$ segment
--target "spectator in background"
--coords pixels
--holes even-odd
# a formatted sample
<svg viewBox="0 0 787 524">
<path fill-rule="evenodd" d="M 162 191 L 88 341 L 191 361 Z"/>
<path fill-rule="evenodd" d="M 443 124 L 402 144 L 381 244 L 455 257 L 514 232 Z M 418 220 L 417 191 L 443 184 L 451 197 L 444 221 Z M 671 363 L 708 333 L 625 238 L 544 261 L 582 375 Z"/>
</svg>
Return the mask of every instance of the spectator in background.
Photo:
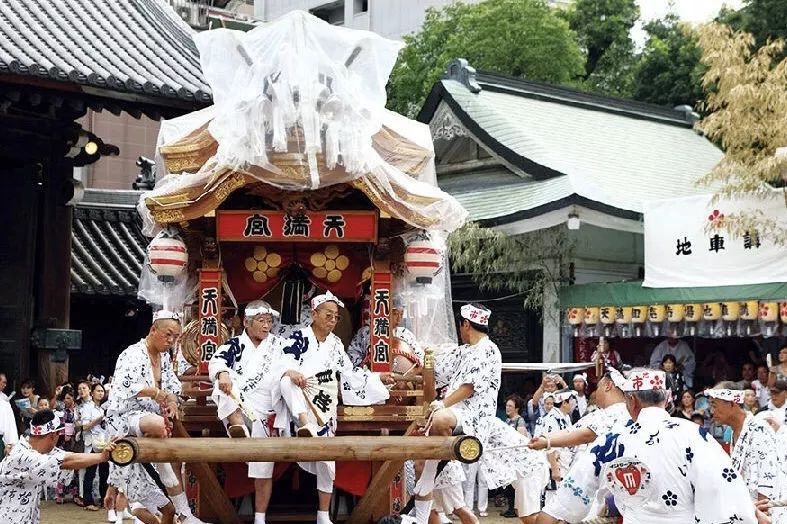
<svg viewBox="0 0 787 524">
<path fill-rule="evenodd" d="M 759 410 L 759 405 L 756 393 L 753 389 L 744 389 L 744 395 L 743 408 L 745 412 L 750 413 L 755 416 Z"/>
<path fill-rule="evenodd" d="M 37 410 L 48 409 L 50 409 L 50 404 L 48 399 L 43 396 L 39 396 L 39 398 L 36 406 Z"/>
<path fill-rule="evenodd" d="M 715 351 L 706 357 L 702 364 L 703 369 L 709 374 L 708 377 L 714 384 L 719 382 L 731 380 L 735 374 L 733 367 L 729 363 L 725 354 L 721 351 Z"/>
<path fill-rule="evenodd" d="M 597 380 L 606 373 L 609 367 L 610 367 L 620 370 L 623 363 L 621 356 L 618 352 L 610 348 L 609 340 L 604 337 L 599 337 L 599 342 L 596 351 L 592 354 L 589 362 L 595 363 L 599 361 L 603 364 L 603 368 Z"/>
<path fill-rule="evenodd" d="M 771 399 L 766 409 L 762 409 L 756 416 L 760 418 L 772 418 L 781 424 L 787 424 L 787 381 L 779 380 L 770 388 L 770 393 Z"/>
<path fill-rule="evenodd" d="M 699 426 L 704 427 L 705 423 L 704 417 L 700 414 L 696 413 L 691 416 L 691 421 L 698 425 Z"/>
<path fill-rule="evenodd" d="M 521 416 L 521 412 L 524 406 L 524 401 L 519 395 L 513 394 L 507 397 L 505 406 L 506 418 L 506 423 L 520 433 L 527 436 L 529 436 L 524 418 Z"/>
<path fill-rule="evenodd" d="M 693 387 L 694 383 L 694 374 L 696 366 L 695 354 L 686 342 L 673 336 L 669 336 L 655 347 L 650 358 L 650 368 L 655 369 L 660 369 L 661 362 L 667 354 L 671 354 L 675 357 L 677 370 L 682 372 L 686 387 Z"/>
<path fill-rule="evenodd" d="M 760 408 L 766 408 L 770 400 L 770 393 L 767 385 L 768 381 L 769 371 L 767 365 L 761 364 L 756 367 L 756 378 L 752 383 L 752 388 L 757 395 Z"/>
<path fill-rule="evenodd" d="M 735 382 L 737 388 L 741 390 L 751 388 L 753 383 L 757 377 L 755 367 L 752 362 L 744 362 L 741 367 L 741 380 Z"/>
<path fill-rule="evenodd" d="M 62 403 L 64 407 L 62 411 L 55 413 L 63 424 L 63 433 L 58 437 L 57 447 L 68 452 L 81 452 L 76 445 L 75 420 L 76 422 L 76 405 L 72 390 L 64 388 L 59 399 Z M 65 495 L 69 494 L 76 505 L 84 508 L 84 503 L 79 496 L 78 491 L 77 476 L 75 475 L 70 477 L 70 483 L 67 485 L 61 482 L 57 482 L 55 490 L 55 500 L 56 504 L 63 504 L 65 499 Z"/>
<path fill-rule="evenodd" d="M 677 369 L 677 361 L 675 356 L 668 353 L 663 358 L 661 364 L 661 370 L 665 372 L 665 389 L 670 392 L 670 398 L 673 405 L 677 405 L 679 402 L 679 395 L 686 387 L 683 376 Z"/>
<path fill-rule="evenodd" d="M 20 386 L 20 391 L 21 397 L 15 402 L 19 408 L 23 426 L 23 431 L 27 431 L 29 429 L 30 421 L 37 410 L 38 399 L 39 397 L 35 392 L 36 386 L 34 381 L 30 379 L 25 379 Z"/>
<path fill-rule="evenodd" d="M 101 383 L 93 383 L 90 389 L 90 398 L 82 403 L 79 410 L 79 426 L 82 431 L 85 453 L 102 453 L 107 441 L 104 419 L 104 411 L 100 407 L 104 399 L 104 389 Z M 109 463 L 100 463 L 87 468 L 82 483 L 82 492 L 86 510 L 98 511 L 100 503 L 96 504 L 93 497 L 93 484 L 97 469 L 99 472 L 99 486 L 100 500 L 104 499 L 107 489 L 107 480 L 109 472 Z"/>
<path fill-rule="evenodd" d="M 672 416 L 689 420 L 696 414 L 703 416 L 703 414 L 697 412 L 695 405 L 695 395 L 693 390 L 689 389 L 684 389 L 679 395 L 675 397 L 675 408 L 672 414 Z"/>
<path fill-rule="evenodd" d="M 787 380 L 787 344 L 786 346 L 781 347 L 778 353 L 778 364 L 772 366 L 769 370 L 769 378 L 768 383 L 770 387 L 777 381 L 783 381 Z"/>
<path fill-rule="evenodd" d="M 588 403 L 587 391 L 588 387 L 587 377 L 586 373 L 574 375 L 572 380 L 573 388 L 576 394 L 574 400 L 571 401 L 574 403 L 574 409 L 571 415 L 573 424 L 587 413 Z"/>
<path fill-rule="evenodd" d="M 19 435 L 15 416 L 8 397 L 4 391 L 7 386 L 7 377 L 4 373 L 0 373 L 0 436 L 4 445 L 0 449 L 2 456 L 7 455 L 13 446 L 17 444 L 19 440 Z"/>
</svg>

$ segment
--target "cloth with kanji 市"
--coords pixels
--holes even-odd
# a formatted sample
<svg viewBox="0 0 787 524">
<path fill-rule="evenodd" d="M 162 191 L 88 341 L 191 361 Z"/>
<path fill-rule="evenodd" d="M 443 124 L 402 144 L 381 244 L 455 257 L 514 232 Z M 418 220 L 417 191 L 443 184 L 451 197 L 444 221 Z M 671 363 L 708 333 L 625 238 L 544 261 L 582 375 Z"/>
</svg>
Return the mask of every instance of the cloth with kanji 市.
<svg viewBox="0 0 787 524">
<path fill-rule="evenodd" d="M 320 427 L 320 431 L 331 435 L 335 432 L 338 398 L 325 386 L 337 381 L 337 375 L 341 385 L 343 403 L 353 405 L 370 405 L 382 403 L 389 398 L 389 393 L 377 374 L 353 366 L 346 354 L 341 339 L 333 333 L 329 334 L 325 341 L 319 343 L 311 327 L 293 332 L 285 342 L 282 357 L 279 362 L 279 376 L 290 369 L 298 371 L 307 377 L 309 384 L 303 391 L 309 408 L 307 414 L 310 420 Z M 277 414 L 276 427 L 286 430 L 292 417 L 290 410 L 281 391 L 280 385 L 274 384 L 272 392 L 273 405 Z"/>
<path fill-rule="evenodd" d="M 550 515 L 570 523 L 580 522 L 587 514 L 599 489 L 604 487 L 614 495 L 615 504 L 626 522 L 654 524 L 688 523 L 705 524 L 723 524 L 727 523 L 756 524 L 754 508 L 745 483 L 722 448 L 705 429 L 689 421 L 672 417 L 661 407 L 647 407 L 642 409 L 637 418 L 622 430 L 601 436 L 594 442 L 590 450 L 579 457 L 559 486 L 557 494 L 543 510 Z"/>
<path fill-rule="evenodd" d="M 490 490 L 508 485 L 520 478 L 533 475 L 546 479 L 548 468 L 545 455 L 542 451 L 534 451 L 527 448 L 528 439 L 496 417 L 496 405 L 501 379 L 501 357 L 498 347 L 486 335 L 474 345 L 463 345 L 452 348 L 442 348 L 435 354 L 435 386 L 446 386 L 446 397 L 465 383 L 473 386 L 473 392 L 470 397 L 449 407 L 454 414 L 463 433 L 477 437 L 485 450 L 479 464 Z M 496 452 L 492 450 L 504 448 L 509 451 Z M 515 446 L 519 448 L 513 454 L 510 449 Z"/>
<path fill-rule="evenodd" d="M 232 394 L 247 408 L 253 410 L 258 419 L 264 417 L 267 412 L 272 410 L 271 382 L 286 340 L 269 333 L 256 347 L 245 331 L 240 336 L 231 338 L 215 352 L 209 363 L 209 374 L 214 383 L 212 398 L 218 407 L 217 417 L 223 420 L 239 408 L 237 402 L 218 388 L 218 375 L 223 372 L 227 372 L 232 382 Z"/>
<path fill-rule="evenodd" d="M 36 524 L 40 521 L 39 504 L 43 490 L 49 487 L 54 488 L 57 483 L 69 484 L 74 472 L 61 469 L 66 452 L 57 448 L 47 454 L 43 454 L 31 448 L 27 439 L 21 439 L 12 449 L 9 455 L 0 462 L 0 512 L 0 521 L 4 524 Z"/>
<path fill-rule="evenodd" d="M 752 500 L 756 500 L 761 496 L 773 500 L 778 499 L 780 488 L 782 483 L 776 434 L 766 422 L 755 418 L 751 413 L 746 413 L 746 417 L 740 434 L 735 441 L 730 454 L 733 465 L 746 483 Z"/>
</svg>

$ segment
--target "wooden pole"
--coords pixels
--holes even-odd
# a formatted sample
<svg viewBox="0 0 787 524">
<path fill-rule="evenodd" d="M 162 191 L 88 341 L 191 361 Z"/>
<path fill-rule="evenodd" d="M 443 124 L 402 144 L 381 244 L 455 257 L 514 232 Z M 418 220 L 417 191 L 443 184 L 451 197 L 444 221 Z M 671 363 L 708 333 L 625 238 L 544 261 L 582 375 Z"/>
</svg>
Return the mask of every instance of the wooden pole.
<svg viewBox="0 0 787 524">
<path fill-rule="evenodd" d="M 256 438 L 234 439 L 198 438 L 183 439 L 177 438 L 165 439 L 129 437 L 119 440 L 111 458 L 116 464 L 125 465 L 134 462 L 152 463 L 165 462 L 207 463 L 260 461 L 265 462 L 358 461 L 415 460 L 458 460 L 468 463 L 477 461 L 481 453 L 481 444 L 475 437 L 465 436 L 439 437 L 354 436 L 324 438 Z"/>
</svg>

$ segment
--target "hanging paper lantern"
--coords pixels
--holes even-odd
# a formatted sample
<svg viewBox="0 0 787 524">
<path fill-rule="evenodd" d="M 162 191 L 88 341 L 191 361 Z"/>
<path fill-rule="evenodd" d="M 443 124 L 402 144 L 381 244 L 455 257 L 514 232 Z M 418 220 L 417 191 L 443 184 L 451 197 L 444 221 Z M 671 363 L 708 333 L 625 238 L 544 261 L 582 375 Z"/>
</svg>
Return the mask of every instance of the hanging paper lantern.
<svg viewBox="0 0 787 524">
<path fill-rule="evenodd" d="M 188 263 L 188 254 L 186 246 L 182 238 L 178 232 L 171 228 L 167 228 L 158 233 L 150 243 L 147 249 L 148 261 L 149 266 L 152 272 L 156 275 L 158 279 L 164 282 L 170 282 L 174 281 L 176 277 L 182 274 L 186 268 Z"/>
<path fill-rule="evenodd" d="M 585 316 L 585 312 L 584 308 L 567 308 L 567 320 L 569 324 L 575 326 L 581 324 L 584 320 Z"/>
<path fill-rule="evenodd" d="M 759 309 L 759 314 L 760 320 L 767 322 L 772 322 L 776 321 L 778 317 L 779 311 L 778 303 L 774 302 L 761 303 Z"/>
<path fill-rule="evenodd" d="M 434 242 L 429 234 L 424 231 L 419 231 L 408 236 L 405 241 L 406 245 L 404 257 L 404 263 L 411 281 L 420 284 L 430 284 L 435 276 L 440 270 L 442 266 L 443 254 L 442 249 Z"/>
<path fill-rule="evenodd" d="M 610 325 L 615 323 L 616 319 L 615 312 L 615 308 L 612 306 L 606 306 L 599 309 L 600 320 L 602 324 L 606 325 Z"/>
<path fill-rule="evenodd" d="M 598 323 L 600 314 L 600 308 L 596 307 L 590 307 L 585 309 L 585 316 L 584 323 L 587 325 L 594 325 Z"/>
<path fill-rule="evenodd" d="M 703 314 L 702 316 L 704 320 L 710 320 L 708 321 L 718 320 L 721 316 L 721 303 L 704 303 L 703 306 Z"/>
<path fill-rule="evenodd" d="M 651 305 L 648 309 L 648 320 L 651 322 L 663 322 L 665 318 L 666 306 L 662 305 Z"/>
<path fill-rule="evenodd" d="M 615 307 L 615 320 L 617 324 L 629 324 L 632 319 L 632 307 Z"/>
<path fill-rule="evenodd" d="M 686 322 L 692 323 L 697 322 L 702 318 L 703 309 L 701 304 L 687 304 L 684 306 L 685 314 L 685 318 Z"/>
<path fill-rule="evenodd" d="M 667 320 L 670 322 L 681 322 L 684 318 L 685 312 L 685 308 L 683 304 L 671 304 L 666 306 L 666 310 Z"/>
<path fill-rule="evenodd" d="M 740 313 L 740 303 L 736 302 L 725 302 L 721 304 L 721 316 L 724 321 L 734 321 L 738 320 Z"/>
<path fill-rule="evenodd" d="M 640 324 L 644 323 L 647 319 L 647 306 L 635 306 L 631 308 L 631 321 L 636 324 Z"/>
<path fill-rule="evenodd" d="M 780 316 L 782 323 L 783 323 L 787 324 L 787 302 L 783 302 L 780 306 Z"/>
<path fill-rule="evenodd" d="M 759 303 L 756 301 L 748 301 L 740 303 L 740 318 L 743 320 L 755 320 L 758 318 L 759 308 Z"/>
</svg>

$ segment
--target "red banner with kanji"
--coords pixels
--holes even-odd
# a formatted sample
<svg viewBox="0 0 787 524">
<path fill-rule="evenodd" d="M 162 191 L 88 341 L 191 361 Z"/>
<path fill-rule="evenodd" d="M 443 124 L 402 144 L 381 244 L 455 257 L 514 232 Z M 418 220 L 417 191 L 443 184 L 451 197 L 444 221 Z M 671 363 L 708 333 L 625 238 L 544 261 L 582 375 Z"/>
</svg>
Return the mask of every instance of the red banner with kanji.
<svg viewBox="0 0 787 524">
<path fill-rule="evenodd" d="M 371 369 L 374 372 L 390 371 L 390 361 L 389 357 L 391 338 L 390 324 L 391 292 L 391 272 L 377 270 L 373 275 L 371 291 L 371 318 L 370 335 Z"/>
<path fill-rule="evenodd" d="M 222 271 L 218 269 L 199 269 L 199 322 L 198 345 L 200 349 L 200 371 L 207 374 L 207 364 L 221 343 L 220 334 L 221 312 L 221 298 L 222 290 L 221 279 Z"/>
<path fill-rule="evenodd" d="M 289 214 L 283 211 L 264 210 L 234 211 L 216 212 L 217 235 L 218 241 L 254 242 L 279 241 L 322 242 L 366 242 L 373 243 L 377 242 L 378 224 L 378 211 L 305 211 L 300 214 Z"/>
</svg>

